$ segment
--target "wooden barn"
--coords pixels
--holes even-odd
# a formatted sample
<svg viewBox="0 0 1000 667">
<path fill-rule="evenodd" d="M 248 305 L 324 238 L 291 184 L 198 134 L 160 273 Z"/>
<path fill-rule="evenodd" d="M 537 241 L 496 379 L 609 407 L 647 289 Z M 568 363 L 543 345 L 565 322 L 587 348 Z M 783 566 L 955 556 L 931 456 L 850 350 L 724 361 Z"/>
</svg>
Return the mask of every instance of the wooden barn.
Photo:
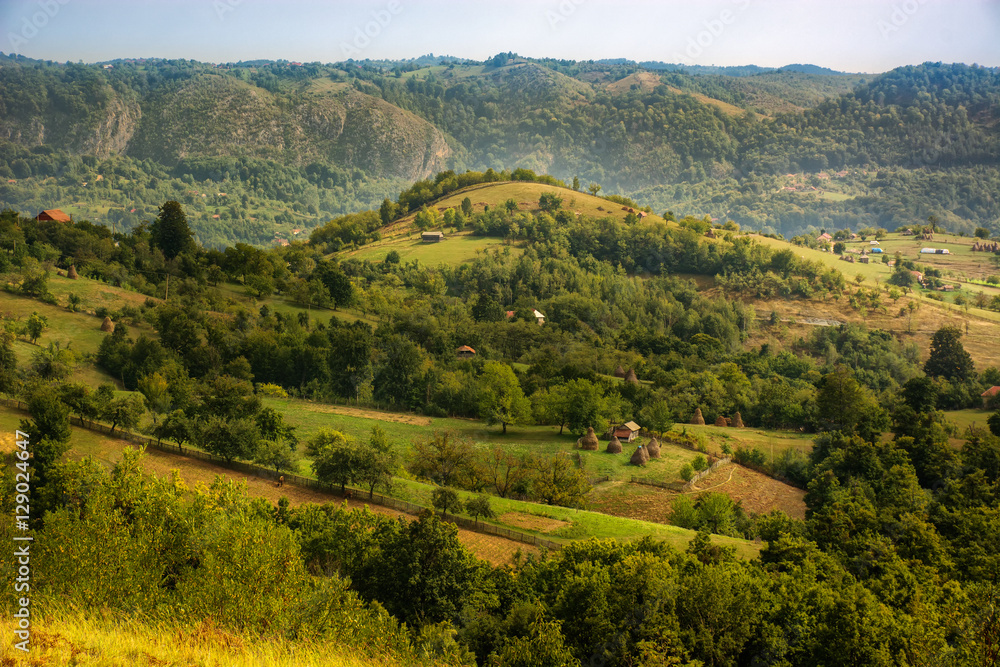
<svg viewBox="0 0 1000 667">
<path fill-rule="evenodd" d="M 58 209 L 51 209 L 49 210 L 44 210 L 36 216 L 35 220 L 40 221 L 52 221 L 64 223 L 72 223 L 72 217 Z"/>
<path fill-rule="evenodd" d="M 434 243 L 442 241 L 445 238 L 443 232 L 437 231 L 431 232 L 423 232 L 421 236 L 421 240 L 425 243 Z"/>
<path fill-rule="evenodd" d="M 476 351 L 472 347 L 465 345 L 460 346 L 462 347 L 457 348 L 456 353 L 457 358 L 462 359 L 472 358 L 476 355 Z"/>
</svg>

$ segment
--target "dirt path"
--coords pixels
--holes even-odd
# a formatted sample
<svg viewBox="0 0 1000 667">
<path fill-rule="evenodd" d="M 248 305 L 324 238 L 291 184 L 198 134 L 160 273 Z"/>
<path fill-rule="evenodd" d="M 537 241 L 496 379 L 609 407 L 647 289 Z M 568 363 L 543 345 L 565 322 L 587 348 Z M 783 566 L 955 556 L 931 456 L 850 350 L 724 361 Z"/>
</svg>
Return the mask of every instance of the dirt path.
<svg viewBox="0 0 1000 667">
<path fill-rule="evenodd" d="M 243 473 L 215 466 L 208 462 L 150 448 L 142 462 L 143 469 L 148 473 L 169 479 L 173 470 L 179 471 L 181 479 L 192 489 L 198 486 L 211 484 L 218 474 L 246 484 L 248 495 L 264 498 L 275 505 L 282 496 L 287 497 L 292 506 L 298 506 L 304 503 L 346 502 L 351 509 L 367 508 L 375 513 L 412 520 L 413 515 L 375 504 L 369 505 L 362 500 L 349 499 L 345 501 L 342 497 L 292 485 L 277 487 L 274 482 Z M 524 556 L 539 553 L 538 547 L 494 536 L 458 528 L 458 536 L 461 543 L 478 557 L 495 565 L 508 564 L 519 549 Z M 99 458 L 107 463 L 120 460 L 124 442 L 115 439 L 103 438 L 100 444 L 101 454 Z M 68 456 L 79 459 L 83 457 L 71 450 Z"/>
</svg>

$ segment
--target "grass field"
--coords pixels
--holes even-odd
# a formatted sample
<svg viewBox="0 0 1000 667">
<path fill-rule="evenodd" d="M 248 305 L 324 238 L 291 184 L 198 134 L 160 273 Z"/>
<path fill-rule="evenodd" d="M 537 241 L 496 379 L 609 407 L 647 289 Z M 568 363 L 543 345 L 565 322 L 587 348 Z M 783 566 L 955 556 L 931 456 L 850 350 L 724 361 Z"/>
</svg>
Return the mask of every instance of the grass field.
<svg viewBox="0 0 1000 667">
<path fill-rule="evenodd" d="M 207 620 L 197 627 L 184 627 L 107 614 L 90 616 L 67 610 L 57 610 L 50 604 L 40 616 L 35 610 L 32 620 L 31 652 L 26 654 L 14 648 L 13 641 L 4 641 L 0 650 L 0 664 L 7 665 L 106 667 L 158 667 L 168 665 L 197 665 L 201 667 L 364 667 L 372 665 L 391 667 L 404 664 L 388 656 L 366 659 L 356 656 L 356 651 L 328 643 L 293 643 L 281 639 L 244 636 L 223 630 Z M 4 636 L 12 639 L 16 624 L 10 614 L 5 614 L 0 624 Z"/>
<path fill-rule="evenodd" d="M 947 325 L 956 326 L 964 332 L 962 343 L 974 358 L 977 368 L 1000 365 L 1000 348 L 997 344 L 1000 313 L 971 307 L 967 308 L 926 298 L 927 290 L 917 290 L 894 303 L 885 295 L 882 300 L 887 312 L 869 311 L 863 314 L 850 308 L 843 298 L 750 300 L 760 315 L 775 311 L 784 321 L 793 320 L 787 325 L 790 335 L 784 341 L 788 342 L 800 336 L 808 337 L 813 326 L 809 320 L 863 323 L 870 328 L 882 329 L 893 333 L 902 340 L 916 343 L 925 359 L 929 353 L 931 336 L 941 327 Z M 821 262 L 842 272 L 849 283 L 848 289 L 856 290 L 855 276 L 864 276 L 862 285 L 870 289 L 878 285 L 883 291 L 892 270 L 882 263 L 862 264 L 839 261 L 834 254 L 792 245 L 785 241 L 756 236 L 761 243 L 777 249 L 790 249 L 798 256 Z M 894 243 L 918 244 L 910 238 L 892 234 L 881 243 L 888 253 L 893 254 Z M 992 296 L 996 288 L 964 284 L 962 292 L 968 295 L 980 291 Z M 912 317 L 899 315 L 899 311 L 911 302 L 918 306 Z M 753 344 L 758 344 L 774 332 L 761 331 L 762 338 Z M 972 242 L 968 239 L 963 239 L 966 246 Z M 945 235 L 941 238 L 959 238 Z M 919 257 L 944 257 L 925 255 Z M 937 247 L 945 247 L 939 241 Z"/>
<path fill-rule="evenodd" d="M 947 418 L 958 426 L 960 436 L 964 434 L 969 427 L 984 428 L 988 429 L 987 420 L 994 411 L 979 409 L 967 409 L 969 410 L 950 411 L 944 412 Z"/>
<path fill-rule="evenodd" d="M 265 404 L 281 412 L 289 423 L 296 426 L 299 439 L 309 439 L 323 428 L 337 430 L 358 439 L 367 439 L 373 426 L 378 425 L 408 456 L 413 442 L 430 439 L 436 433 L 449 433 L 479 448 L 498 446 L 518 454 L 553 455 L 562 452 L 579 452 L 588 478 L 606 477 L 623 480 L 631 476 L 667 482 L 677 480 L 680 468 L 698 454 L 685 448 L 667 445 L 661 447 L 661 459 L 652 461 L 646 467 L 638 468 L 627 463 L 636 446 L 629 447 L 625 442 L 623 454 L 606 454 L 603 450 L 607 443 L 601 441 L 601 450 L 596 452 L 574 450 L 576 436 L 565 433 L 560 436 L 556 426 L 524 426 L 510 427 L 504 436 L 499 426 L 488 427 L 482 422 L 464 419 L 431 418 L 420 415 L 392 413 L 316 403 L 295 399 L 265 398 Z"/>
<path fill-rule="evenodd" d="M 473 236 L 470 232 L 452 233 L 446 234 L 445 240 L 437 243 L 424 243 L 420 240 L 419 233 L 415 232 L 412 236 L 399 236 L 395 238 L 366 245 L 345 255 L 359 259 L 381 262 L 391 250 L 397 251 L 402 262 L 418 261 L 422 264 L 432 266 L 443 264 L 455 266 L 471 261 L 481 251 L 493 248 L 499 248 L 504 245 L 503 239 L 478 236 Z M 513 252 L 520 254 L 521 250 L 518 246 L 511 246 Z"/>
</svg>

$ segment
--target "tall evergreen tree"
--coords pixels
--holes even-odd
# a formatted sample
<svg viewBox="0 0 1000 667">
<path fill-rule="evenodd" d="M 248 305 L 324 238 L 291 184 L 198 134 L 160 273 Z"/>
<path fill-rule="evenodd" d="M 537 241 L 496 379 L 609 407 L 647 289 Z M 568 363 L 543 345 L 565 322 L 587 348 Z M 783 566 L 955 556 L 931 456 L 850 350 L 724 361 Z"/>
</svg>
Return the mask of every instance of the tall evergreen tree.
<svg viewBox="0 0 1000 667">
<path fill-rule="evenodd" d="M 176 201 L 167 201 L 160 208 L 157 218 L 150 227 L 153 244 L 161 250 L 167 259 L 172 259 L 183 252 L 193 250 L 195 246 L 193 235 L 188 225 L 187 220 L 180 203 Z"/>
<path fill-rule="evenodd" d="M 930 355 L 924 367 L 925 374 L 934 377 L 944 377 L 951 381 L 963 381 L 971 378 L 975 372 L 971 355 L 965 350 L 960 341 L 962 334 L 958 328 L 953 326 L 946 326 L 939 329 L 932 337 Z"/>
</svg>

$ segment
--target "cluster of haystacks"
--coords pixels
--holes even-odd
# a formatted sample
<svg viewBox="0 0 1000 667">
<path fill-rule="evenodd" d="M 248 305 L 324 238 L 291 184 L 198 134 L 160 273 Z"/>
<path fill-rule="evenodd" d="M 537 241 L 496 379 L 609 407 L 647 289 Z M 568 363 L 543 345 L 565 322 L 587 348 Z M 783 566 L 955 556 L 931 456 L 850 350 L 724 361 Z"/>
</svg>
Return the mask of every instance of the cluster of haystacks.
<svg viewBox="0 0 1000 667">
<path fill-rule="evenodd" d="M 743 428 L 744 424 L 742 420 L 740 412 L 736 412 L 733 418 L 733 424 L 732 422 L 733 427 L 738 428 Z"/>
<path fill-rule="evenodd" d="M 75 280 L 79 278 L 79 277 L 74 264 L 69 267 L 67 274 L 67 278 Z"/>
<path fill-rule="evenodd" d="M 623 367 L 619 364 L 615 369 L 613 373 L 614 377 L 620 378 L 624 379 L 626 376 L 626 372 Z"/>
<path fill-rule="evenodd" d="M 101 332 L 113 332 L 115 327 L 113 321 L 106 315 L 100 328 Z"/>
<path fill-rule="evenodd" d="M 589 451 L 597 451 L 599 447 L 598 439 L 594 431 L 593 427 L 588 427 L 587 433 L 576 442 L 581 449 Z"/>
<path fill-rule="evenodd" d="M 730 424 L 727 418 L 720 415 L 717 418 L 714 425 L 718 427 L 728 427 Z"/>
<path fill-rule="evenodd" d="M 645 465 L 649 461 L 649 457 L 645 447 L 640 444 L 630 458 L 630 463 L 633 465 Z"/>
<path fill-rule="evenodd" d="M 705 425 L 705 421 L 700 408 L 696 408 L 694 415 L 692 418 L 690 423 L 694 425 Z"/>
<path fill-rule="evenodd" d="M 645 449 L 649 459 L 656 459 L 660 458 L 660 444 L 656 438 L 653 438 L 646 444 Z"/>
<path fill-rule="evenodd" d="M 627 372 L 624 378 L 624 381 L 629 384 L 638 385 L 639 381 L 636 374 L 631 367 Z"/>
<path fill-rule="evenodd" d="M 617 437 L 612 436 L 606 449 L 606 453 L 617 454 L 622 453 L 623 449 L 621 443 Z"/>
</svg>

